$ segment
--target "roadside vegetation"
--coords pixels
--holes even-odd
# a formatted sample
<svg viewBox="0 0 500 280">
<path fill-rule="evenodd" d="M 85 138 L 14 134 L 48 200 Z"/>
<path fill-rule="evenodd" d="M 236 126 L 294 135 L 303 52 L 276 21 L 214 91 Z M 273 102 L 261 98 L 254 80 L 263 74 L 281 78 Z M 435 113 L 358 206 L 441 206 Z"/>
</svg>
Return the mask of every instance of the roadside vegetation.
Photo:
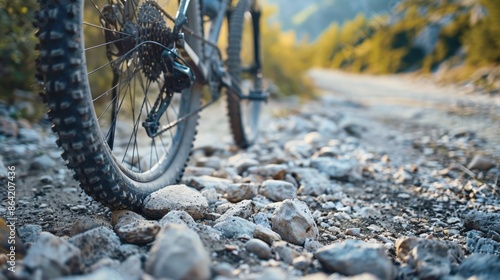
<svg viewBox="0 0 500 280">
<path fill-rule="evenodd" d="M 370 17 L 360 14 L 351 20 L 345 21 L 341 24 L 333 23 L 311 42 L 306 38 L 297 39 L 297 34 L 292 30 L 284 32 L 282 26 L 271 18 L 279 12 L 277 7 L 267 4 L 263 9 L 262 42 L 264 61 L 264 74 L 279 94 L 309 96 L 313 95 L 312 87 L 305 77 L 306 71 L 311 68 L 327 68 L 375 74 L 415 72 L 424 73 L 437 73 L 440 79 L 445 82 L 472 81 L 494 92 L 498 89 L 500 55 L 500 0 L 403 0 L 398 4 L 386 11 Z M 36 30 L 31 24 L 36 6 L 36 0 L 0 0 L 0 82 L 1 88 L 0 99 L 12 101 L 15 90 L 36 91 L 34 72 L 36 55 L 34 34 Z M 304 22 L 317 14 L 305 11 L 299 17 Z M 97 56 L 89 58 L 88 64 L 92 66 Z M 490 73 L 495 71 L 498 75 L 492 78 Z"/>
</svg>

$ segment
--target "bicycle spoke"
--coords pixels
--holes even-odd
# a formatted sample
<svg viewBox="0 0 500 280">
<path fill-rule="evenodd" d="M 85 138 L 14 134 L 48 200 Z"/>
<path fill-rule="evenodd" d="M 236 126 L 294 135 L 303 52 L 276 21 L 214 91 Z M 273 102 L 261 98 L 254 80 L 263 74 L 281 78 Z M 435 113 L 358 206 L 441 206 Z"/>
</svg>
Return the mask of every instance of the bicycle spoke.
<svg viewBox="0 0 500 280">
<path fill-rule="evenodd" d="M 130 34 L 123 32 L 115 30 L 101 26 L 99 26 L 99 25 L 87 22 L 83 22 L 83 25 L 85 25 L 96 28 L 106 31 L 108 31 L 116 33 L 127 36 L 131 36 Z"/>
<path fill-rule="evenodd" d="M 85 51 L 89 51 L 92 50 L 105 46 L 116 43 L 117 42 L 118 42 L 128 39 L 126 38 L 121 38 L 119 39 L 105 43 L 93 46 L 85 49 Z"/>
</svg>

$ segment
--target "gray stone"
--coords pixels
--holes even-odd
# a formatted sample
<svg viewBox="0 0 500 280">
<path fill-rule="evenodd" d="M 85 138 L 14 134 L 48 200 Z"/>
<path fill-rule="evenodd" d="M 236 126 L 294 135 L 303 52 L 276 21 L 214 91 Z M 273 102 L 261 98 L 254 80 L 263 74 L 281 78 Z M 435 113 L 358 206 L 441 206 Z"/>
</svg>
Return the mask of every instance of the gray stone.
<svg viewBox="0 0 500 280">
<path fill-rule="evenodd" d="M 304 136 L 304 142 L 314 147 L 317 147 L 321 145 L 324 141 L 323 137 L 322 136 L 319 132 L 310 132 Z"/>
<path fill-rule="evenodd" d="M 307 205 L 303 202 L 294 198 L 293 200 L 285 200 L 275 211 L 271 219 L 272 229 L 280 235 L 285 240 L 298 245 L 303 245 L 306 238 L 317 239 L 319 232 L 317 226 Z"/>
<path fill-rule="evenodd" d="M 489 254 L 500 255 L 500 241 L 492 240 L 494 239 L 489 238 L 488 239 L 489 235 L 476 230 L 472 230 L 467 233 L 467 237 L 466 242 L 468 251 L 472 253 Z"/>
<path fill-rule="evenodd" d="M 348 235 L 355 236 L 360 236 L 361 234 L 361 232 L 360 228 L 350 228 L 348 229 L 347 229 L 345 233 Z"/>
<path fill-rule="evenodd" d="M 285 151 L 293 157 L 298 159 L 307 158 L 311 157 L 313 153 L 313 148 L 310 144 L 306 143 L 302 140 L 291 140 L 287 142 L 286 142 L 284 146 Z"/>
<path fill-rule="evenodd" d="M 194 176 L 194 177 L 205 176 L 211 176 L 216 170 L 212 168 L 206 167 L 202 167 L 188 166 L 185 171 L 184 174 L 185 177 L 189 177 Z"/>
<path fill-rule="evenodd" d="M 208 200 L 197 191 L 184 185 L 172 185 L 157 191 L 149 195 L 144 201 L 143 212 L 147 217 L 156 218 L 161 218 L 170 211 L 179 210 L 185 211 L 195 219 L 201 219 L 208 209 Z"/>
<path fill-rule="evenodd" d="M 234 267 L 230 264 L 226 262 L 215 264 L 213 269 L 216 275 L 227 277 L 230 279 L 234 278 L 236 276 L 234 271 L 235 271 Z"/>
<path fill-rule="evenodd" d="M 205 176 L 196 177 L 192 177 L 189 181 L 188 185 L 198 190 L 207 189 L 215 189 L 216 191 L 220 193 L 224 193 L 230 184 L 232 184 L 232 180 L 224 179 L 216 177 L 209 176 L 203 175 Z"/>
<path fill-rule="evenodd" d="M 37 241 L 33 244 L 24 259 L 24 265 L 32 271 L 38 270 L 40 274 L 40 279 L 54 279 L 63 276 L 81 272 L 80 261 L 81 263 L 81 251 L 76 246 L 61 238 L 53 235 L 47 232 L 42 232 L 39 236 Z"/>
<path fill-rule="evenodd" d="M 256 225 L 248 220 L 243 219 L 239 217 L 230 217 L 214 225 L 214 229 L 219 230 L 224 236 L 228 238 L 241 237 L 252 237 Z"/>
<path fill-rule="evenodd" d="M 197 166 L 201 167 L 205 167 L 212 168 L 216 170 L 218 170 L 221 168 L 222 162 L 220 158 L 218 157 L 213 156 L 211 157 L 202 157 L 198 159 L 197 160 Z"/>
<path fill-rule="evenodd" d="M 336 147 L 323 147 L 313 155 L 312 158 L 325 157 L 335 157 L 339 155 L 340 154 L 340 150 Z"/>
<path fill-rule="evenodd" d="M 471 161 L 468 165 L 467 168 L 473 170 L 486 171 L 495 166 L 496 164 L 494 161 L 486 157 L 480 155 L 476 155 Z"/>
<path fill-rule="evenodd" d="M 27 144 L 38 144 L 41 140 L 40 134 L 35 130 L 26 128 L 20 128 L 19 131 L 18 137 L 21 142 Z"/>
<path fill-rule="evenodd" d="M 122 274 L 120 274 L 118 270 L 114 268 L 110 267 L 102 267 L 90 273 L 83 275 L 76 275 L 58 278 L 56 279 L 59 280 L 112 280 L 116 279 L 116 280 L 120 279 L 127 280 L 137 279 L 138 280 L 138 278 L 130 278 L 126 277 L 124 278 Z"/>
<path fill-rule="evenodd" d="M 225 210 L 223 214 L 215 221 L 219 222 L 223 221 L 228 218 L 233 217 L 239 217 L 244 219 L 248 219 L 257 211 L 255 203 L 252 202 L 254 201 L 248 200 L 244 200 L 237 203 L 238 204 L 231 205 L 229 209 Z"/>
<path fill-rule="evenodd" d="M 138 244 L 146 244 L 153 241 L 156 235 L 160 230 L 160 226 L 157 221 L 153 221 L 147 220 L 140 215 L 134 212 L 127 210 L 119 210 L 113 212 L 111 216 L 112 225 L 114 226 L 114 230 L 121 240 L 127 243 Z"/>
<path fill-rule="evenodd" d="M 210 278 L 210 257 L 208 253 L 205 249 L 199 237 L 194 231 L 183 225 L 171 224 L 161 230 L 156 239 L 149 253 L 149 257 L 146 263 L 146 272 L 155 277 L 159 278 L 178 279 L 193 280 Z"/>
<path fill-rule="evenodd" d="M 42 226 L 33 224 L 28 224 L 18 228 L 17 233 L 18 231 L 19 236 L 23 241 L 27 243 L 31 243 L 36 242 L 39 236 L 42 232 Z"/>
<path fill-rule="evenodd" d="M 311 167 L 318 169 L 321 172 L 333 178 L 343 178 L 349 175 L 353 169 L 355 165 L 352 161 L 348 160 L 340 160 L 332 158 L 323 157 L 319 157 L 311 160 Z"/>
<path fill-rule="evenodd" d="M 450 241 L 442 241 L 429 239 L 425 239 L 413 237 L 404 237 L 397 240 L 395 245 L 397 256 L 411 267 L 421 279 L 438 279 L 450 273 L 453 266 L 457 266 L 464 257 L 464 255 L 459 245 Z"/>
<path fill-rule="evenodd" d="M 300 255 L 298 251 L 294 245 L 290 244 L 285 241 L 278 241 L 273 243 L 272 247 L 273 251 L 277 254 L 277 259 L 281 260 L 285 263 L 288 264 L 292 264 L 294 259 Z"/>
<path fill-rule="evenodd" d="M 176 224 L 185 225 L 193 230 L 196 226 L 196 222 L 194 220 L 187 212 L 183 211 L 172 211 L 168 213 L 159 221 L 159 223 L 162 228 L 165 227 L 170 224 Z"/>
<path fill-rule="evenodd" d="M 209 204 L 213 204 L 217 202 L 221 196 L 221 195 L 217 193 L 216 189 L 212 188 L 208 188 L 210 189 L 205 189 L 201 190 L 201 195 L 205 197 L 207 200 Z"/>
<path fill-rule="evenodd" d="M 281 236 L 277 233 L 268 228 L 261 225 L 257 225 L 254 230 L 253 235 L 254 238 L 257 238 L 262 240 L 268 244 L 271 245 L 276 241 L 280 241 L 281 240 Z"/>
<path fill-rule="evenodd" d="M 395 269 L 392 264 L 391 260 L 387 256 L 383 248 L 377 244 L 367 243 L 357 240 L 347 240 L 346 242 L 333 244 L 320 248 L 315 254 L 324 269 L 330 272 L 337 272 L 349 276 L 365 273 L 371 273 L 381 279 L 394 279 L 396 276 Z"/>
<path fill-rule="evenodd" d="M 464 221 L 464 227 L 468 230 L 478 230 L 486 233 L 490 231 L 494 231 L 500 234 L 500 213 L 489 213 L 473 211 L 465 216 Z"/>
<path fill-rule="evenodd" d="M 460 265 L 458 269 L 458 274 L 468 279 L 494 280 L 498 280 L 500 273 L 500 256 L 496 255 L 486 254 L 472 254 L 463 261 Z"/>
<path fill-rule="evenodd" d="M 269 259 L 271 256 L 271 249 L 267 243 L 259 239 L 250 239 L 245 245 L 245 249 L 249 252 L 253 253 L 254 254 L 261 259 Z"/>
<path fill-rule="evenodd" d="M 257 166 L 260 164 L 259 163 L 256 159 L 248 157 L 247 155 L 243 154 L 238 154 L 234 156 L 233 156 L 228 159 L 228 165 L 230 166 L 234 166 L 238 174 L 242 174 L 251 167 Z"/>
<path fill-rule="evenodd" d="M 70 235 L 73 236 L 77 234 L 85 232 L 91 229 L 103 226 L 108 228 L 110 229 L 113 227 L 110 223 L 103 219 L 98 217 L 82 216 L 77 218 L 75 222 L 72 224 L 71 233 Z"/>
<path fill-rule="evenodd" d="M 226 192 L 227 200 L 233 203 L 239 202 L 246 199 L 251 199 L 257 195 L 257 185 L 256 185 L 252 183 L 240 183 L 238 184 L 231 184 L 227 187 Z"/>
<path fill-rule="evenodd" d="M 119 256 L 120 239 L 112 230 L 106 227 L 98 227 L 76 235 L 70 238 L 69 242 L 79 248 L 81 252 L 82 262 L 86 267 L 88 267 L 100 260 L 107 257 L 112 258 L 118 258 Z"/>
<path fill-rule="evenodd" d="M 247 170 L 249 174 L 253 174 L 261 176 L 265 178 L 272 178 L 277 179 L 284 178 L 288 168 L 287 165 L 281 164 L 268 164 L 270 165 L 260 166 L 256 166 L 252 167 Z"/>
<path fill-rule="evenodd" d="M 276 267 L 272 267 L 274 268 L 266 268 L 260 272 L 258 273 L 249 275 L 247 279 L 250 280 L 259 280 L 263 279 L 270 280 L 287 280 L 288 278 L 287 274 L 286 273 L 283 269 Z"/>
<path fill-rule="evenodd" d="M 4 164 L 3 159 L 0 155 L 0 178 L 6 178 L 8 174 L 9 171 L 8 170 L 6 166 Z"/>
<path fill-rule="evenodd" d="M 292 199 L 297 197 L 297 187 L 290 183 L 285 181 L 275 180 L 265 180 L 262 184 L 259 190 L 260 194 L 274 201 L 282 201 L 286 199 Z"/>
<path fill-rule="evenodd" d="M 33 160 L 31 163 L 31 168 L 35 170 L 45 170 L 52 169 L 55 165 L 55 164 L 54 160 L 47 155 L 42 155 L 33 159 Z"/>
<path fill-rule="evenodd" d="M 309 195 L 316 196 L 331 192 L 330 191 L 331 185 L 332 185 L 330 181 L 325 174 L 321 173 L 316 169 L 310 168 L 295 168 L 291 170 L 297 177 L 300 184 L 299 193 L 302 195 Z"/>
<path fill-rule="evenodd" d="M 253 219 L 254 223 L 270 229 L 271 227 L 269 217 L 270 219 L 270 215 L 266 213 L 262 212 L 259 212 L 254 215 L 253 214 Z"/>
<path fill-rule="evenodd" d="M 295 268 L 303 271 L 307 270 L 312 262 L 312 254 L 308 253 L 310 254 L 304 254 L 293 259 L 292 264 Z"/>
</svg>

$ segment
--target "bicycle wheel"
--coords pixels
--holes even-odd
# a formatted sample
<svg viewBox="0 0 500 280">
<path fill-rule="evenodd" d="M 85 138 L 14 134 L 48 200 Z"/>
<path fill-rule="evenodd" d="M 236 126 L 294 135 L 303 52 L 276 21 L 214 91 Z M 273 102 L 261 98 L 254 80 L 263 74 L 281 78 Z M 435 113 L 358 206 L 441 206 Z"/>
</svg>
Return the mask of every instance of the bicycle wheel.
<svg viewBox="0 0 500 280">
<path fill-rule="evenodd" d="M 227 51 L 227 66 L 229 73 L 239 82 L 243 95 L 248 95 L 252 89 L 261 89 L 261 79 L 260 74 L 253 71 L 243 71 L 246 69 L 252 69 L 254 60 L 252 21 L 250 10 L 251 0 L 240 0 L 231 14 L 229 21 L 229 41 Z M 261 108 L 261 101 L 254 101 L 247 99 L 239 100 L 236 95 L 228 90 L 227 95 L 228 114 L 232 133 L 235 143 L 242 148 L 247 148 L 255 141 L 258 134 L 259 116 Z"/>
<path fill-rule="evenodd" d="M 183 174 L 194 141 L 198 119 L 198 114 L 183 118 L 201 105 L 201 85 L 196 83 L 191 87 L 180 92 L 169 91 L 166 86 L 171 81 L 162 58 L 172 23 L 165 15 L 165 11 L 174 14 L 178 5 L 178 1 L 106 0 L 70 0 L 66 1 L 42 0 L 36 18 L 39 31 L 37 35 L 39 39 L 38 77 L 44 84 L 45 93 L 44 100 L 48 105 L 54 131 L 58 136 L 57 144 L 64 150 L 62 155 L 69 167 L 75 171 L 75 177 L 85 192 L 101 203 L 113 209 L 128 209 L 140 211 L 144 198 L 153 191 L 178 182 Z M 187 13 L 189 21 L 186 25 L 200 35 L 202 26 L 199 1 L 191 1 Z M 202 45 L 200 41 L 186 34 L 186 40 L 197 53 L 202 53 Z M 157 127 L 153 129 L 150 121 L 154 116 L 159 116 L 154 123 Z"/>
</svg>

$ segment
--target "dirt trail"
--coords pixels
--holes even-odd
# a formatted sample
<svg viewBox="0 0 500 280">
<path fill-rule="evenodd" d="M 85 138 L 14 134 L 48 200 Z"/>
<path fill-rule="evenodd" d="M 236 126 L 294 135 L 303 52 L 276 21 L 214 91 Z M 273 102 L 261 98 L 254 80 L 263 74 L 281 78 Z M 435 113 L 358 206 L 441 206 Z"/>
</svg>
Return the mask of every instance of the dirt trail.
<svg viewBox="0 0 500 280">
<path fill-rule="evenodd" d="M 467 94 L 464 87 L 453 86 L 439 87 L 431 81 L 398 75 L 386 76 L 379 76 L 361 75 L 329 70 L 312 70 L 310 75 L 317 87 L 327 95 L 345 101 L 350 101 L 366 106 L 363 117 L 377 119 L 392 122 L 402 121 L 415 124 L 436 126 L 451 131 L 473 131 L 481 138 L 488 140 L 490 148 L 500 147 L 500 97 L 475 94 Z"/>
</svg>

